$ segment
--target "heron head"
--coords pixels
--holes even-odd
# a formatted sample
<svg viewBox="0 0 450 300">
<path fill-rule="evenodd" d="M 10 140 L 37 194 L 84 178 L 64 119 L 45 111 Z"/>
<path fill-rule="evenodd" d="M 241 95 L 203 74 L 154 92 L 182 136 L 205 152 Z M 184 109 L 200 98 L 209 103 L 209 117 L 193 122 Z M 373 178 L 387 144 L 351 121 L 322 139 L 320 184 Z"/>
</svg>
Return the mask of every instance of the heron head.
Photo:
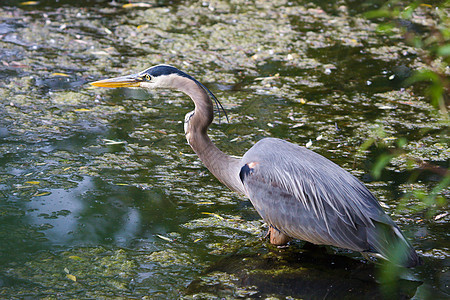
<svg viewBox="0 0 450 300">
<path fill-rule="evenodd" d="M 186 92 L 186 88 L 189 84 L 189 82 L 193 82 L 203 89 L 213 100 L 216 104 L 220 117 L 220 110 L 222 110 L 228 121 L 228 117 L 222 105 L 211 91 L 198 81 L 191 76 L 183 72 L 172 66 L 162 64 L 160 65 L 156 65 L 136 74 L 129 75 L 96 81 L 89 84 L 94 86 L 101 87 L 115 88 L 122 87 L 138 87 L 151 90 L 159 88 L 176 89 Z"/>
<path fill-rule="evenodd" d="M 168 88 L 178 88 L 182 81 L 178 80 L 181 78 L 187 78 L 195 81 L 192 77 L 186 74 L 174 67 L 169 65 L 157 65 L 136 74 L 129 75 L 111 78 L 89 83 L 94 86 L 101 87 L 117 88 L 120 87 L 139 87 L 147 89 Z"/>
</svg>

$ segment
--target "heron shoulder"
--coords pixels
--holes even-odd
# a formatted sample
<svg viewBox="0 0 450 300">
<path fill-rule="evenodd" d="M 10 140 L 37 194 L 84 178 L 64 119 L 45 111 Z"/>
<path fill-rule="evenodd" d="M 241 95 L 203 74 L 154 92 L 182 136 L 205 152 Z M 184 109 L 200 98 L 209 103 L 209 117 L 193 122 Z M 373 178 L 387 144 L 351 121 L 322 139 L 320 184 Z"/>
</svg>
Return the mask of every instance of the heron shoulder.
<svg viewBox="0 0 450 300">
<path fill-rule="evenodd" d="M 346 171 L 328 159 L 317 153 L 304 147 L 276 138 L 264 138 L 256 143 L 253 147 L 249 149 L 243 157 L 243 162 L 246 163 L 257 160 L 269 163 L 274 167 L 278 164 L 282 167 L 287 167 L 291 166 L 298 168 L 301 164 L 305 167 L 309 167 L 312 169 L 332 169 L 336 171 Z"/>
</svg>

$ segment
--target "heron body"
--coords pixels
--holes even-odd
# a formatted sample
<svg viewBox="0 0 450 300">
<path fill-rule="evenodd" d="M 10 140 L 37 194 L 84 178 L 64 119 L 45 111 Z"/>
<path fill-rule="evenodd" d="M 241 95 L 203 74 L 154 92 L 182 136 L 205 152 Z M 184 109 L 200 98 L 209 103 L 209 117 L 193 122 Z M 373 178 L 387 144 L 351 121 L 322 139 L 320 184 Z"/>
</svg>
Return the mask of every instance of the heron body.
<svg viewBox="0 0 450 300">
<path fill-rule="evenodd" d="M 420 264 L 420 259 L 413 248 L 404 237 L 399 228 L 383 210 L 376 199 L 358 179 L 328 159 L 306 148 L 275 138 L 263 138 L 246 152 L 242 158 L 232 157 L 219 150 L 212 142 L 207 134 L 207 130 L 213 119 L 214 100 L 221 107 L 217 99 L 206 87 L 189 75 L 171 66 L 165 65 L 158 65 L 136 74 L 93 82 L 92 85 L 103 87 L 138 87 L 148 89 L 164 88 L 180 90 L 190 96 L 195 105 L 195 110 L 185 116 L 185 132 L 188 143 L 213 175 L 231 189 L 248 197 L 259 214 L 270 227 L 270 243 L 281 245 L 294 238 L 321 245 L 331 245 L 385 258 L 408 267 L 412 267 Z"/>
</svg>

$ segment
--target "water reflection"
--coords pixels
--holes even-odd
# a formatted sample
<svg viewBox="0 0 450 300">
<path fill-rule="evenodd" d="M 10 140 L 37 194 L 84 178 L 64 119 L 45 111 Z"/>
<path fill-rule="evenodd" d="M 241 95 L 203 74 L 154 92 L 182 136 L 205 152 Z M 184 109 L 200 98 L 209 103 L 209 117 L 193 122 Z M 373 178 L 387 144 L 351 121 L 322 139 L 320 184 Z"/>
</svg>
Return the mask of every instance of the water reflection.
<svg viewBox="0 0 450 300">
<path fill-rule="evenodd" d="M 79 245 L 107 245 L 112 244 L 124 247 L 130 246 L 136 239 L 145 238 L 149 244 L 155 233 L 163 234 L 173 229 L 177 224 L 168 225 L 167 219 L 176 212 L 176 207 L 169 201 L 164 201 L 165 195 L 157 189 L 151 190 L 141 190 L 135 187 L 115 185 L 96 178 L 85 176 L 74 187 L 52 189 L 42 195 L 37 194 L 28 201 L 23 202 L 24 207 L 19 209 L 16 221 L 24 228 L 31 228 L 35 233 L 35 238 L 26 242 L 29 246 L 34 244 L 33 240 L 46 248 L 59 246 L 68 247 Z M 14 232 L 15 240 L 29 239 L 27 231 Z M 10 208 L 3 205 L 3 211 L 11 216 L 15 212 Z M 24 247 L 21 251 L 24 255 L 29 251 L 33 252 L 37 245 L 33 245 L 30 250 Z M 3 248 L 10 243 L 2 243 L 0 250 L 9 253 L 11 249 Z M 7 223 L 3 223 L 3 228 L 10 225 Z M 0 188 L 6 191 L 6 185 Z M 1 234 L 6 236 L 6 231 Z M 3 222 L 9 222 L 3 218 Z"/>
<path fill-rule="evenodd" d="M 45 236 L 51 244 L 69 246 L 76 244 L 89 244 L 116 243 L 122 246 L 128 245 L 135 237 L 142 225 L 140 215 L 137 209 L 123 204 L 120 199 L 126 197 L 127 188 L 117 188 L 111 189 L 110 185 L 89 177 L 84 177 L 82 181 L 78 183 L 77 187 L 70 189 L 53 189 L 50 195 L 36 197 L 26 204 L 26 209 L 30 218 L 30 225 L 45 229 Z M 96 199 L 89 196 L 94 191 L 101 196 Z M 99 192 L 99 191 L 114 190 L 113 194 Z"/>
<path fill-rule="evenodd" d="M 47 196 L 34 197 L 31 201 L 27 203 L 25 208 L 28 213 L 30 225 L 40 228 L 45 228 L 45 237 L 53 244 L 57 244 L 66 245 L 70 244 L 71 237 L 71 233 L 76 231 L 78 223 L 78 216 L 84 207 L 83 203 L 79 199 L 80 192 L 92 186 L 92 182 L 88 179 L 84 179 L 76 188 L 67 190 L 61 189 L 52 190 L 51 194 Z"/>
</svg>

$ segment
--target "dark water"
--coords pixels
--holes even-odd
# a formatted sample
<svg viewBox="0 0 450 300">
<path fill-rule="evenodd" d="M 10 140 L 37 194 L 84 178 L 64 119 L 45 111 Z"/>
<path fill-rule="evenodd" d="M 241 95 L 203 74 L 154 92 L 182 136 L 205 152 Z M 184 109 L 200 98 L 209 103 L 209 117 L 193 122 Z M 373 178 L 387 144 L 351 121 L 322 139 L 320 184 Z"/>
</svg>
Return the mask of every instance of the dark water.
<svg viewBox="0 0 450 300">
<path fill-rule="evenodd" d="M 362 18 L 359 13 L 380 6 L 379 2 L 306 3 L 300 2 L 191 2 L 187 1 L 157 2 L 148 7 L 122 7 L 129 2 L 91 1 L 41 1 L 35 2 L 1 1 L 0 13 L 0 298 L 197 298 L 256 298 L 355 299 L 447 297 L 449 292 L 448 213 L 441 207 L 427 217 L 425 210 L 413 209 L 421 203 L 419 194 L 412 194 L 405 206 L 402 197 L 410 191 L 430 191 L 441 178 L 432 172 L 420 173 L 419 182 L 410 184 L 409 180 L 416 171 L 404 156 L 396 160 L 376 179 L 369 173 L 382 146 L 395 148 L 395 136 L 406 137 L 412 158 L 447 167 L 449 150 L 441 133 L 447 122 L 424 100 L 420 91 L 402 86 L 402 79 L 421 64 L 416 49 L 404 45 L 399 34 L 388 39 L 375 33 L 376 25 Z M 366 262 L 356 253 L 324 247 L 311 247 L 299 241 L 284 249 L 273 248 L 263 238 L 266 228 L 249 202 L 220 184 L 203 166 L 186 143 L 181 120 L 192 107 L 189 99 L 177 92 L 165 91 L 153 94 L 135 90 L 112 90 L 92 89 L 87 83 L 97 79 L 135 72 L 159 63 L 172 64 L 194 76 L 210 88 L 222 102 L 230 117 L 230 123 L 217 119 L 209 132 L 215 143 L 228 154 L 241 155 L 259 139 L 268 136 L 283 138 L 312 149 L 341 165 L 366 183 L 423 257 L 425 265 L 412 270 L 400 270 L 400 279 L 388 288 L 378 283 L 384 270 Z M 361 144 L 374 137 L 379 145 L 360 152 Z M 448 189 L 441 193 L 448 198 Z"/>
</svg>

